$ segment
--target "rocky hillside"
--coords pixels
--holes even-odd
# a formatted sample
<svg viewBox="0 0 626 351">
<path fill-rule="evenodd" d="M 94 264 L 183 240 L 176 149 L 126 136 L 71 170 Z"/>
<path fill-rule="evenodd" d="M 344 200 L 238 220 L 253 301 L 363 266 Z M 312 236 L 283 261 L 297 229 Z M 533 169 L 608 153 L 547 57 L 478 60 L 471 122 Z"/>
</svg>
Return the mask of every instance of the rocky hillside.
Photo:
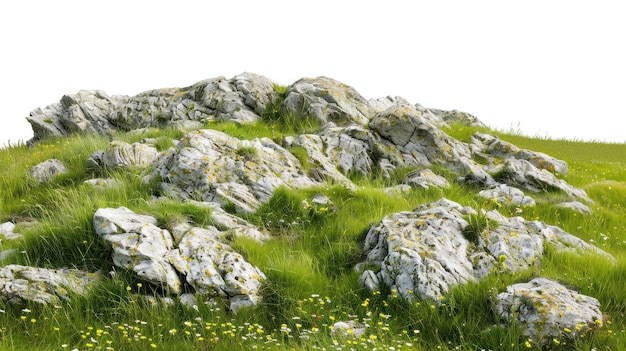
<svg viewBox="0 0 626 351">
<path fill-rule="evenodd" d="M 273 240 L 274 232 L 245 219 L 270 201 L 279 189 L 308 189 L 332 184 L 353 192 L 359 189 L 355 179 L 374 175 L 389 179 L 400 171 L 409 170 L 399 183 L 382 189 L 391 196 L 399 196 L 412 190 L 446 188 L 454 181 L 499 206 L 524 209 L 537 204 L 533 194 L 552 192 L 560 194 L 558 205 L 582 216 L 590 214 L 592 201 L 585 191 L 559 178 L 569 172 L 567 163 L 543 153 L 523 149 L 489 134 L 477 132 L 468 140 L 458 140 L 444 132 L 451 126 L 485 126 L 475 117 L 465 112 L 430 109 L 395 96 L 366 100 L 354 88 L 326 77 L 301 79 L 283 89 L 264 76 L 246 72 L 230 79 L 220 77 L 204 80 L 183 88 L 156 89 L 133 96 L 108 95 L 102 91 L 83 91 L 62 97 L 60 102 L 32 111 L 28 119 L 34 131 L 31 147 L 45 138 L 91 132 L 111 136 L 109 146 L 92 154 L 84 164 L 103 175 L 105 170 L 140 170 L 144 184 L 157 184 L 161 192 L 152 201 L 183 201 L 210 211 L 211 226 L 181 223 L 165 227 L 152 214 L 136 213 L 123 206 L 97 209 L 93 214 L 93 230 L 111 249 L 111 265 L 133 273 L 142 282 L 160 287 L 160 295 L 148 298 L 191 305 L 197 299 L 224 299 L 233 313 L 256 306 L 262 298 L 260 290 L 267 280 L 266 273 L 229 244 L 232 237 L 244 237 L 261 244 Z M 603 257 L 608 262 L 616 262 L 610 254 L 541 219 L 530 220 L 441 198 L 408 211 L 388 214 L 373 223 L 359 246 L 361 260 L 354 265 L 360 286 L 374 293 L 388 291 L 409 302 L 431 300 L 438 304 L 454 287 L 485 279 L 495 274 L 520 272 L 541 264 L 548 246 L 554 250 Z M 492 308 L 505 322 L 522 326 L 525 334 L 543 344 L 569 330 L 567 337 L 572 339 L 602 324 L 604 317 L 598 301 L 549 279 L 540 277 L 507 287 L 492 303 Z M 30 301 L 55 304 L 75 294 L 87 294 L 91 286 L 111 277 L 104 272 L 89 272 L 70 267 L 45 268 L 11 264 L 0 268 L 0 298 L 6 302 L 20 304 Z M 240 139 L 209 127 L 216 122 L 247 124 L 265 121 L 307 122 L 320 128 L 278 138 Z M 121 132 L 136 133 L 147 128 L 175 128 L 185 131 L 174 147 L 159 151 L 154 138 L 131 144 L 114 138 Z M 50 182 L 67 170 L 63 160 L 53 159 L 33 165 L 28 176 L 40 183 Z M 335 204 L 330 198 L 320 193 L 301 204 L 307 210 L 333 212 Z M 3 240 L 21 240 L 10 221 L 0 225 Z M 116 187 L 116 179 L 96 178 L 84 180 L 96 188 Z M 0 252 L 5 261 L 17 252 Z"/>
</svg>

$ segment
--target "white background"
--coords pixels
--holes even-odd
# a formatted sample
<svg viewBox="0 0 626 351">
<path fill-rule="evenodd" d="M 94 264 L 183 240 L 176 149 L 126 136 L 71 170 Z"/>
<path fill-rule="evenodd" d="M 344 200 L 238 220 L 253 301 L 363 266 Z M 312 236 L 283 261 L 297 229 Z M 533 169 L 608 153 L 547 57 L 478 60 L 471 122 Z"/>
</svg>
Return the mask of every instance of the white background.
<svg viewBox="0 0 626 351">
<path fill-rule="evenodd" d="M 199 80 L 223 75 L 229 78 L 245 71 L 261 74 L 286 86 L 303 77 L 327 76 L 352 86 L 366 98 L 400 96 L 427 107 L 462 110 L 473 114 L 493 128 L 519 130 L 530 136 L 618 142 L 626 142 L 623 105 L 626 95 L 626 14 L 619 1 L 392 1 L 203 1 L 142 1 L 138 0 L 80 1 L 3 1 L 0 5 L 0 147 L 11 141 L 30 139 L 32 132 L 25 118 L 31 110 L 57 102 L 65 94 L 72 94 L 81 89 L 102 89 L 109 95 L 120 94 L 132 95 L 155 88 L 188 86 Z"/>
</svg>

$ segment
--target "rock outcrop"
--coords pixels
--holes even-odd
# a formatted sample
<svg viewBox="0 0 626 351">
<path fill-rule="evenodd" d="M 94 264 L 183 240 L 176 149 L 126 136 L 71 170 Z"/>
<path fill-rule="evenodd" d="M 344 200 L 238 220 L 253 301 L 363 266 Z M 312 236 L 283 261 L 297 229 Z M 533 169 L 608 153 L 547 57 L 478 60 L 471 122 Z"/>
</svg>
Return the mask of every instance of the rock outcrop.
<svg viewBox="0 0 626 351">
<path fill-rule="evenodd" d="M 423 205 L 411 212 L 402 212 L 387 216 L 367 233 L 363 247 L 366 259 L 356 267 L 361 273 L 360 283 L 371 290 L 379 290 L 382 283 L 408 300 L 427 298 L 439 301 L 453 286 L 479 280 L 494 272 L 513 272 L 523 270 L 540 263 L 546 243 L 559 250 L 585 254 L 596 254 L 614 262 L 611 255 L 554 226 L 538 221 L 529 222 L 520 217 L 507 218 L 495 211 L 480 213 L 473 209 L 448 200 L 444 199 L 434 203 Z"/>
<path fill-rule="evenodd" d="M 61 299 L 68 300 L 71 294 L 86 294 L 91 286 L 101 278 L 96 274 L 73 269 L 59 269 L 55 270 L 17 265 L 8 265 L 0 268 L 0 299 L 4 300 L 11 303 L 20 303 L 28 301 L 50 304 L 49 303 L 58 303 Z"/>
<path fill-rule="evenodd" d="M 171 149 L 155 163 L 155 170 L 145 181 L 158 176 L 166 192 L 178 198 L 214 202 L 224 205 L 232 205 L 241 213 L 253 212 L 262 204 L 271 198 L 274 190 L 282 186 L 294 188 L 311 186 L 320 184 L 303 174 L 298 159 L 286 150 L 268 138 L 249 140 L 241 140 L 214 130 L 201 130 L 188 133 L 180 141 L 175 149 Z"/>
<path fill-rule="evenodd" d="M 529 282 L 511 285 L 506 290 L 497 296 L 494 308 L 496 314 L 508 323 L 515 323 L 523 329 L 524 334 L 541 344 L 551 343 L 553 338 L 573 340 L 591 330 L 601 327 L 604 321 L 603 315 L 599 308 L 600 304 L 597 299 L 580 294 L 556 282 L 543 278 L 535 278 Z"/>
<path fill-rule="evenodd" d="M 139 128 L 167 126 L 182 121 L 229 120 L 243 122 L 257 121 L 265 113 L 267 106 L 277 101 L 278 95 L 274 90 L 273 84 L 268 78 L 252 73 L 243 73 L 231 79 L 220 77 L 205 80 L 184 88 L 170 88 L 151 90 L 131 97 L 119 95 L 109 96 L 102 91 L 80 91 L 76 94 L 63 96 L 60 102 L 32 111 L 27 119 L 33 128 L 34 134 L 31 144 L 47 136 L 61 136 L 79 132 L 88 132 L 108 134 L 115 130 L 131 130 Z"/>
<path fill-rule="evenodd" d="M 330 122 L 340 125 L 352 124 L 363 125 L 367 124 L 373 113 L 372 109 L 368 103 L 354 88 L 330 78 L 324 77 L 316 78 L 302 78 L 287 88 L 285 100 L 281 103 L 281 108 L 298 116 L 309 116 L 318 120 L 323 123 Z"/>
<path fill-rule="evenodd" d="M 257 239 L 260 232 L 253 232 L 245 221 L 233 219 L 221 211 L 214 216 L 226 230 L 222 231 L 213 226 L 202 228 L 181 224 L 175 227 L 172 233 L 157 226 L 157 219 L 151 216 L 136 214 L 125 207 L 115 208 L 100 208 L 94 215 L 94 226 L 96 233 L 113 246 L 112 260 L 116 266 L 134 271 L 139 278 L 156 285 L 173 294 L 179 294 L 184 291 L 186 283 L 198 294 L 208 297 L 223 297 L 229 300 L 231 310 L 236 311 L 244 307 L 256 304 L 259 299 L 259 288 L 265 277 L 261 271 L 249 263 L 222 240 L 232 234 L 228 232 L 243 230 L 239 235 L 251 235 L 253 239 Z M 229 227 L 232 222 L 235 226 Z"/>
</svg>

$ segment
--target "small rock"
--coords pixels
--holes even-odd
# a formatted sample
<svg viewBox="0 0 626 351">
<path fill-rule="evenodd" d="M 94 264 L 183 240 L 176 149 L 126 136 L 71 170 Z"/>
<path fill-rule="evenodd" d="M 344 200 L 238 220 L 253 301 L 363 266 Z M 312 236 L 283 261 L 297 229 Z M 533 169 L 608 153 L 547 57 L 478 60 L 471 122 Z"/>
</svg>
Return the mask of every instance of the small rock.
<svg viewBox="0 0 626 351">
<path fill-rule="evenodd" d="M 152 164 L 157 158 L 159 154 L 155 147 L 140 143 L 129 144 L 122 141 L 112 141 L 103 156 L 104 165 L 110 168 L 145 168 Z"/>
<path fill-rule="evenodd" d="M 503 205 L 514 206 L 523 206 L 521 207 L 530 206 L 535 206 L 536 204 L 534 199 L 530 197 L 525 195 L 522 191 L 514 187 L 509 186 L 505 184 L 499 184 L 491 188 L 480 191 L 478 195 L 487 199 L 495 201 Z"/>
<path fill-rule="evenodd" d="M 14 232 L 15 225 L 11 222 L 7 222 L 0 224 L 0 235 L 2 235 L 3 236 L 5 240 L 16 240 L 22 238 L 22 235 Z"/>
<path fill-rule="evenodd" d="M 56 177 L 63 174 L 68 173 L 63 162 L 57 159 L 50 159 L 31 167 L 30 171 L 30 175 L 36 179 L 40 183 L 48 182 L 52 180 Z"/>
<path fill-rule="evenodd" d="M 443 177 L 436 174 L 430 169 L 424 169 L 422 170 L 414 171 L 406 175 L 403 181 L 404 184 L 407 184 L 413 187 L 420 187 L 426 189 L 430 188 L 431 186 L 445 188 L 451 187 L 450 186 L 449 182 Z"/>
<path fill-rule="evenodd" d="M 557 207 L 562 208 L 570 209 L 579 213 L 586 215 L 592 214 L 593 212 L 591 208 L 586 205 L 582 203 L 577 201 L 572 201 L 574 202 L 563 202 L 559 204 L 556 205 Z"/>
<path fill-rule="evenodd" d="M 600 328 L 604 321 L 602 313 L 599 308 L 600 304 L 597 299 L 580 294 L 554 281 L 544 278 L 535 278 L 529 282 L 516 284 L 507 287 L 506 292 L 500 293 L 496 298 L 494 309 L 499 316 L 509 323 L 515 323 L 523 328 L 524 334 L 543 344 L 551 342 L 553 338 L 565 337 L 572 340 L 592 329 Z"/>
</svg>

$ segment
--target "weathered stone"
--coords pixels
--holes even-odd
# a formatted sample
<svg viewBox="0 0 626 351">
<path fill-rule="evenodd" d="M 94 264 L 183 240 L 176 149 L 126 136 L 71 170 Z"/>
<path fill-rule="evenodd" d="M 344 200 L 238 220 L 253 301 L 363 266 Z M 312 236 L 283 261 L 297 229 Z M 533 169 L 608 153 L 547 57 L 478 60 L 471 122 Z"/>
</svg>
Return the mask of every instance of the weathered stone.
<svg viewBox="0 0 626 351">
<path fill-rule="evenodd" d="M 290 145 L 304 148 L 307 152 L 310 163 L 313 163 L 319 166 L 313 168 L 308 172 L 310 177 L 316 181 L 320 182 L 324 182 L 328 180 L 332 180 L 351 189 L 356 189 L 356 186 L 343 174 L 337 169 L 338 167 L 339 159 L 331 159 L 326 153 L 327 148 L 324 140 L 320 135 L 304 134 L 298 136 Z M 336 163 L 332 161 L 338 161 Z"/>
<path fill-rule="evenodd" d="M 48 106 L 43 109 L 39 108 L 31 112 L 27 119 L 34 131 L 34 136 L 30 143 L 36 142 L 46 136 L 61 136 L 78 132 L 89 132 L 107 134 L 116 128 L 108 119 L 108 115 L 110 111 L 116 109 L 119 104 L 125 99 L 121 96 L 117 96 L 109 97 L 105 92 L 98 90 L 94 91 L 82 90 L 74 95 L 67 95 L 63 96 L 60 102 Z"/>
<path fill-rule="evenodd" d="M 185 89 L 175 88 L 165 88 L 163 89 L 156 89 L 147 91 L 128 98 L 117 108 L 110 110 L 108 116 L 109 121 L 119 129 L 126 131 L 146 127 L 154 127 L 167 125 L 172 118 L 170 106 L 175 99 L 185 93 Z"/>
<path fill-rule="evenodd" d="M 322 123 L 333 122 L 339 125 L 357 124 L 362 126 L 366 125 L 373 114 L 373 111 L 368 103 L 354 88 L 327 77 L 320 77 L 316 78 L 302 78 L 287 88 L 286 97 L 281 106 L 283 110 L 293 113 L 298 116 L 307 115 L 317 119 Z"/>
<path fill-rule="evenodd" d="M 168 288 L 170 292 L 178 294 L 184 289 L 178 275 L 185 278 L 185 282 L 199 294 L 205 296 L 216 296 L 228 298 L 234 311 L 247 306 L 256 304 L 259 299 L 259 287 L 265 276 L 258 268 L 251 265 L 238 253 L 222 241 L 225 236 L 238 232 L 242 235 L 249 235 L 254 238 L 260 236 L 260 232 L 253 233 L 251 226 L 243 220 L 237 221 L 216 209 L 212 213 L 218 213 L 214 217 L 223 225 L 233 225 L 222 231 L 212 226 L 205 228 L 196 227 L 183 223 L 174 226 L 171 233 L 156 226 L 156 218 L 149 216 L 136 214 L 123 207 L 117 209 L 105 208 L 99 209 L 94 215 L 94 225 L 96 232 L 113 245 L 113 261 L 116 266 L 132 270 L 140 277 L 150 282 Z"/>
<path fill-rule="evenodd" d="M 97 210 L 94 215 L 93 222 L 96 233 L 113 246 L 112 260 L 116 266 L 134 271 L 138 276 L 152 283 L 166 287 L 175 293 L 179 293 L 181 289 L 180 281 L 176 272 L 165 258 L 166 254 L 173 249 L 173 239 L 169 232 L 156 226 L 156 218 L 149 216 L 136 214 L 125 207 L 115 208 L 102 208 Z"/>
<path fill-rule="evenodd" d="M 436 174 L 430 169 L 425 169 L 414 171 L 406 175 L 402 183 L 412 186 L 410 187 L 418 187 L 422 188 L 427 189 L 431 187 L 437 187 L 446 188 L 450 187 L 449 182 L 443 177 Z"/>
<path fill-rule="evenodd" d="M 275 189 L 282 186 L 294 188 L 311 186 L 319 184 L 301 173 L 299 161 L 289 152 L 267 138 L 251 140 L 240 140 L 214 130 L 201 130 L 188 133 L 178 144 L 176 149 L 172 149 L 156 162 L 154 172 L 145 181 L 157 176 L 166 184 L 166 188 L 172 195 L 184 199 L 190 199 L 234 205 L 238 212 L 253 212 L 263 203 L 270 199 Z"/>
<path fill-rule="evenodd" d="M 16 240 L 22 238 L 22 235 L 14 232 L 15 226 L 15 224 L 11 222 L 6 222 L 1 224 L 0 225 L 0 235 L 6 240 Z"/>
<path fill-rule="evenodd" d="M 455 110 L 447 111 L 437 110 L 431 109 L 430 111 L 436 114 L 446 123 L 450 125 L 457 123 L 464 125 L 476 127 L 486 127 L 486 125 L 476 117 L 468 113 Z"/>
<path fill-rule="evenodd" d="M 471 154 L 468 146 L 449 136 L 442 131 L 432 122 L 423 116 L 413 105 L 395 105 L 377 115 L 369 122 L 369 128 L 379 136 L 380 140 L 375 137 L 373 151 L 380 159 L 386 159 L 394 167 L 407 167 L 420 166 L 427 167 L 433 164 L 442 164 L 460 173 L 463 169 L 460 159 L 465 158 L 470 159 Z"/>
<path fill-rule="evenodd" d="M 214 227 L 206 228 L 191 228 L 182 238 L 178 244 L 178 249 L 168 253 L 167 258 L 174 267 L 186 277 L 186 281 L 200 294 L 210 296 L 220 296 L 229 298 L 232 310 L 237 310 L 245 306 L 256 304 L 259 299 L 259 290 L 261 283 L 266 277 L 260 270 L 249 263 L 229 246 L 216 240 L 220 235 L 219 231 Z"/>
<path fill-rule="evenodd" d="M 48 182 L 52 180 L 56 177 L 63 174 L 68 173 L 63 162 L 57 159 L 50 159 L 31 167 L 30 171 L 30 175 L 34 178 L 41 183 Z"/>
<path fill-rule="evenodd" d="M 366 237 L 363 249 L 367 256 L 361 267 L 366 267 L 372 265 L 379 266 L 378 279 L 386 284 L 391 289 L 397 291 L 399 295 L 411 301 L 416 297 L 431 298 L 437 301 L 455 285 L 475 280 L 472 265 L 467 256 L 468 242 L 464 237 L 462 231 L 468 224 L 463 217 L 463 209 L 459 204 L 443 199 L 436 203 L 422 206 L 412 212 L 403 212 L 384 217 L 377 226 L 371 228 Z M 361 280 L 365 282 L 376 282 L 370 271 Z"/>
<path fill-rule="evenodd" d="M 159 153 L 155 147 L 140 143 L 129 144 L 122 141 L 112 141 L 103 155 L 103 161 L 105 166 L 111 168 L 144 168 L 150 166 L 158 157 Z"/>
<path fill-rule="evenodd" d="M 83 295 L 87 293 L 90 287 L 100 279 L 99 275 L 78 270 L 72 269 L 59 269 L 55 270 L 17 265 L 9 265 L 0 268 L 0 299 L 12 303 L 20 303 L 28 301 L 47 304 L 57 302 L 61 299 L 65 300 L 69 300 L 71 293 Z"/>
<path fill-rule="evenodd" d="M 545 278 L 535 278 L 529 282 L 516 284 L 507 287 L 506 291 L 497 295 L 494 309 L 496 314 L 509 323 L 515 323 L 523 329 L 524 334 L 541 344 L 551 343 L 553 338 L 559 339 L 563 337 L 570 340 L 574 340 L 591 329 L 597 329 L 603 325 L 604 319 L 597 299 L 580 294 L 558 283 Z"/>
<path fill-rule="evenodd" d="M 505 184 L 499 184 L 492 188 L 480 191 L 478 195 L 487 199 L 495 201 L 503 205 L 516 206 L 535 206 L 535 200 L 531 197 L 527 196 L 520 190 L 514 187 L 509 186 Z"/>
<path fill-rule="evenodd" d="M 556 205 L 556 207 L 568 209 L 572 210 L 585 215 L 588 215 L 593 213 L 592 209 L 586 205 L 582 203 L 577 201 L 572 201 L 574 202 L 563 202 Z"/>
<path fill-rule="evenodd" d="M 386 217 L 368 232 L 362 247 L 367 259 L 356 267 L 362 272 L 359 282 L 370 290 L 380 290 L 379 283 L 397 291 L 399 295 L 411 300 L 414 292 L 419 298 L 431 298 L 437 301 L 453 286 L 481 279 L 494 272 L 512 272 L 524 270 L 541 263 L 546 243 L 551 245 L 558 251 L 564 251 L 580 254 L 595 254 L 615 263 L 614 258 L 609 254 L 556 227 L 537 221 L 529 222 L 520 217 L 506 218 L 495 210 L 478 214 L 472 209 L 444 199 L 437 202 L 421 206 L 413 211 L 393 214 Z M 467 220 L 473 216 L 473 223 L 482 221 L 485 227 L 471 227 Z"/>
<path fill-rule="evenodd" d="M 540 152 L 536 152 L 525 149 L 521 149 L 510 143 L 502 140 L 495 136 L 484 133 L 475 133 L 471 138 L 470 143 L 484 156 L 488 155 L 502 159 L 508 159 L 512 158 L 527 161 L 534 166 L 540 169 L 544 169 L 550 172 L 565 175 L 568 171 L 568 166 L 565 162 Z"/>
<path fill-rule="evenodd" d="M 368 102 L 374 113 L 378 113 L 382 112 L 395 105 L 410 105 L 410 102 L 404 98 L 397 96 L 394 97 L 388 96 L 386 97 L 373 99 L 369 99 Z"/>
<path fill-rule="evenodd" d="M 588 202 L 592 202 L 583 189 L 577 188 L 569 184 L 565 181 L 557 178 L 554 174 L 544 169 L 540 169 L 531 164 L 529 161 L 517 159 L 506 159 L 504 163 L 497 168 L 499 175 L 498 179 L 502 182 L 514 186 L 537 192 L 551 190 L 560 190 L 569 196 L 574 199 L 580 199 Z"/>
</svg>

